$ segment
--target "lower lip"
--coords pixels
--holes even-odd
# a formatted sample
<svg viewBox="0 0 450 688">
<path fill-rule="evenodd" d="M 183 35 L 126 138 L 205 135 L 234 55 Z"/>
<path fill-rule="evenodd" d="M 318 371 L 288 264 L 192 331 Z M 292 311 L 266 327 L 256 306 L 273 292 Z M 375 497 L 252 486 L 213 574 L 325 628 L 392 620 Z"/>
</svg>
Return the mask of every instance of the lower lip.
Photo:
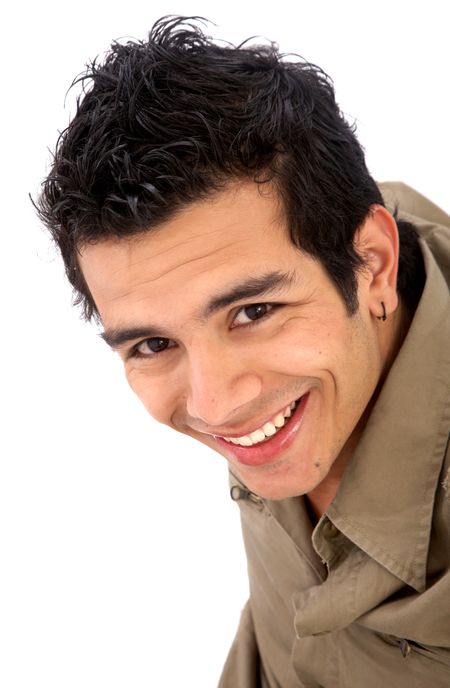
<svg viewBox="0 0 450 688">
<path fill-rule="evenodd" d="M 297 407 L 287 423 L 274 435 L 261 443 L 248 447 L 232 444 L 219 437 L 214 438 L 221 447 L 227 449 L 227 455 L 231 455 L 234 460 L 241 464 L 249 466 L 261 466 L 271 464 L 277 462 L 280 458 L 281 453 L 291 445 L 302 423 L 305 409 L 309 397 L 308 393 L 303 395 Z"/>
</svg>

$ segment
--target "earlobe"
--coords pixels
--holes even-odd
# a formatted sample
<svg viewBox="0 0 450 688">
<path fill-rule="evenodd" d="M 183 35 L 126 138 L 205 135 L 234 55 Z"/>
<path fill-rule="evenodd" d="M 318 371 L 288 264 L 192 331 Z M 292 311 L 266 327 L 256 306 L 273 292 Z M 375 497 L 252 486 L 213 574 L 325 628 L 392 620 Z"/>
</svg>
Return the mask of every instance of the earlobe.
<svg viewBox="0 0 450 688">
<path fill-rule="evenodd" d="M 397 278 L 399 251 L 399 239 L 397 226 L 395 220 L 385 207 L 378 205 L 373 205 L 368 216 L 358 232 L 356 240 L 356 248 L 364 260 L 366 267 L 365 274 L 367 294 L 366 302 L 372 315 L 378 319 L 385 320 L 387 316 L 396 310 L 398 304 L 397 285 Z"/>
</svg>

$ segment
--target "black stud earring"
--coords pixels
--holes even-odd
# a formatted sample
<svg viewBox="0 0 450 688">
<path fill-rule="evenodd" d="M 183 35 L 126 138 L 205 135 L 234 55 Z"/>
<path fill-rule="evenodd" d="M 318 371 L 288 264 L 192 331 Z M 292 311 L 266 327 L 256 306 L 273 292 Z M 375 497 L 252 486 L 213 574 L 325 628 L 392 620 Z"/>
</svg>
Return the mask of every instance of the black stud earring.
<svg viewBox="0 0 450 688">
<path fill-rule="evenodd" d="M 381 307 L 382 305 L 383 312 L 382 316 L 377 316 L 377 319 L 383 321 L 383 322 L 387 320 L 387 317 L 386 310 L 384 302 L 381 302 Z"/>
</svg>

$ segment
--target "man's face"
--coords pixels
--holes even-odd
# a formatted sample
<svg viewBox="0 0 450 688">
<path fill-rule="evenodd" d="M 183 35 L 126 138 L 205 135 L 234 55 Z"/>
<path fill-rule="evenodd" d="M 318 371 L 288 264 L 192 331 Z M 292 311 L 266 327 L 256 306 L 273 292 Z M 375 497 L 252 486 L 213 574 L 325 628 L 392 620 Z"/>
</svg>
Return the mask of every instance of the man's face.
<svg viewBox="0 0 450 688">
<path fill-rule="evenodd" d="M 100 314 L 107 338 L 122 357 L 128 381 L 151 415 L 159 421 L 208 445 L 226 458 L 235 474 L 253 491 L 265 498 L 276 499 L 307 493 L 321 483 L 353 433 L 374 392 L 381 373 L 381 358 L 375 326 L 368 305 L 370 289 L 364 272 L 359 278 L 359 311 L 349 318 L 342 300 L 320 263 L 292 245 L 275 191 L 249 182 L 236 185 L 206 200 L 193 204 L 156 230 L 128 239 L 111 239 L 82 249 L 81 267 Z"/>
</svg>

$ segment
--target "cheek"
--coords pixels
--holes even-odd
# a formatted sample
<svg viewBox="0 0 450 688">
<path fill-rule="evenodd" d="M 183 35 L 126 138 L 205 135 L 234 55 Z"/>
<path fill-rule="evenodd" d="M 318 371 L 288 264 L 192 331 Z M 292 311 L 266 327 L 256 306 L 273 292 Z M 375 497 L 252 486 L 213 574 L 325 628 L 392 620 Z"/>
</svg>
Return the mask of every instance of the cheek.
<svg viewBox="0 0 450 688">
<path fill-rule="evenodd" d="M 359 418 L 372 397 L 379 379 L 381 367 L 381 361 L 377 344 L 370 332 L 361 321 L 357 321 L 354 328 L 349 328 L 343 348 L 340 355 L 339 366 L 338 388 L 340 407 L 347 414 Z"/>
<path fill-rule="evenodd" d="M 133 391 L 141 401 L 148 412 L 154 419 L 161 423 L 171 425 L 170 420 L 175 409 L 179 398 L 175 391 L 176 387 L 161 376 L 150 376 L 142 370 L 137 369 L 125 370 L 126 376 L 128 383 Z"/>
<path fill-rule="evenodd" d="M 323 414 L 324 403 L 332 417 L 357 419 L 369 402 L 376 386 L 379 375 L 379 353 L 372 334 L 367 326 L 357 315 L 351 318 L 341 313 L 337 307 L 334 311 L 330 309 L 315 318 L 292 317 L 285 321 L 273 339 L 272 355 L 268 354 L 266 359 L 271 361 L 273 371 L 298 378 L 309 378 L 318 391 Z"/>
<path fill-rule="evenodd" d="M 325 317 L 312 319 L 301 317 L 291 317 L 283 323 L 279 330 L 273 337 L 267 352 L 267 359 L 278 362 L 278 369 L 287 372 L 302 374 L 310 376 L 316 374 L 320 377 L 326 371 L 330 372 L 340 367 L 342 359 L 348 350 L 348 337 L 344 323 L 340 320 L 334 320 L 330 317 Z"/>
</svg>

